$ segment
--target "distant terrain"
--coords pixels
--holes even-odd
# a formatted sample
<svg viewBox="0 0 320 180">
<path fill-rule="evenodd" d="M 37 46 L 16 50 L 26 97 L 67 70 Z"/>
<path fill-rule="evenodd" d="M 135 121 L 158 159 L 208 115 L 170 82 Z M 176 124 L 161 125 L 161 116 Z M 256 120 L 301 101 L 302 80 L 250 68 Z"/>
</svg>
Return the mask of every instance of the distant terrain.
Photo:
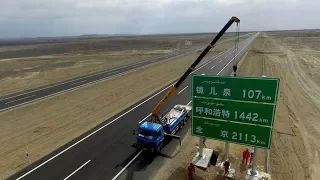
<svg viewBox="0 0 320 180">
<path fill-rule="evenodd" d="M 46 85 L 92 73 L 114 68 L 128 64 L 149 59 L 201 45 L 206 45 L 215 34 L 210 34 L 192 34 L 170 35 L 127 36 L 94 37 L 98 35 L 84 35 L 83 37 L 55 38 L 37 38 L 7 41 L 0 41 L 0 96 L 6 95 Z M 227 33 L 222 39 L 226 39 L 235 37 L 235 33 Z"/>
</svg>

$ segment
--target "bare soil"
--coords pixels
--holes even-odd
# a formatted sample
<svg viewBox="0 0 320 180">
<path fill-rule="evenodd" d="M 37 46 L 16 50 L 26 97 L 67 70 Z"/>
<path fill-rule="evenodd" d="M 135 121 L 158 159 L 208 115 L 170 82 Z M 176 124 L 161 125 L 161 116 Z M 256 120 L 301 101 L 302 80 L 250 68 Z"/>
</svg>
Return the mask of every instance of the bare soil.
<svg viewBox="0 0 320 180">
<path fill-rule="evenodd" d="M 16 42 L 17 44 L 10 45 L 0 44 L 0 96 L 11 94 L 25 90 L 47 85 L 92 73 L 110 69 L 160 56 L 169 53 L 186 49 L 207 43 L 215 35 L 211 34 L 196 34 L 194 35 L 172 35 L 150 36 L 114 37 L 104 38 L 82 39 L 56 39 L 51 41 L 21 42 Z M 228 34 L 221 39 L 224 40 L 234 37 L 233 34 Z M 186 45 L 184 40 L 192 41 L 192 45 Z"/>
<path fill-rule="evenodd" d="M 182 57 L 142 68 L 136 71 L 82 88 L 21 107 L 6 111 L 0 113 L 0 142 L 1 146 L 0 151 L 0 179 L 4 179 L 58 148 L 91 129 L 97 125 L 147 96 L 153 93 L 176 78 L 183 73 L 198 56 L 199 52 Z M 207 56 L 203 63 L 209 58 L 233 46 L 233 42 L 228 42 L 218 46 L 211 52 Z M 25 156 L 26 151 L 29 155 L 29 159 Z"/>
<path fill-rule="evenodd" d="M 245 60 L 241 62 L 239 70 L 239 75 L 244 76 L 260 76 L 264 74 L 268 77 L 275 77 L 280 78 L 280 86 L 271 148 L 270 155 L 270 166 L 272 179 L 281 180 L 296 180 L 309 179 L 316 180 L 320 179 L 320 159 L 319 155 L 320 151 L 320 86 L 319 77 L 320 73 L 319 69 L 320 65 L 320 32 L 316 31 L 306 32 L 300 31 L 294 32 L 281 32 L 261 33 L 246 56 Z M 183 143 L 181 153 L 161 167 L 154 179 L 187 179 L 187 166 L 191 161 L 197 150 L 195 146 L 197 145 L 199 139 L 189 135 Z M 217 170 L 210 166 L 206 172 L 197 168 L 195 179 L 224 179 L 216 175 Z M 234 144 L 231 148 L 231 165 L 240 160 L 242 147 Z M 223 157 L 223 143 L 215 141 L 207 140 L 207 146 L 219 152 Z M 266 154 L 265 150 L 259 150 L 258 164 L 262 169 L 266 169 Z M 235 179 L 244 179 L 241 175 Z M 241 167 L 238 172 L 242 172 Z"/>
</svg>

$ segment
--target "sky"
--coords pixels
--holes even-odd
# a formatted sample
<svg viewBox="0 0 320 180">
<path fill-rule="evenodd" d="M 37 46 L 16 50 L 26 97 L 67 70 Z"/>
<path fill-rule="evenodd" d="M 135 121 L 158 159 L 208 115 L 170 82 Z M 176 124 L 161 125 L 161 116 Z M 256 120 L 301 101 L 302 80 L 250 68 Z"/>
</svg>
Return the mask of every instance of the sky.
<svg viewBox="0 0 320 180">
<path fill-rule="evenodd" d="M 320 0 L 49 0 L 0 0 L 0 38 L 42 37 L 65 36 L 69 36 L 87 34 L 155 34 L 186 33 L 209 32 L 218 32 L 232 16 L 237 16 L 241 21 L 240 25 L 241 31 L 256 31 L 273 30 L 296 29 L 315 29 L 320 28 L 320 22 L 318 16 L 320 4 Z M 234 26 L 231 30 L 235 30 Z"/>
</svg>

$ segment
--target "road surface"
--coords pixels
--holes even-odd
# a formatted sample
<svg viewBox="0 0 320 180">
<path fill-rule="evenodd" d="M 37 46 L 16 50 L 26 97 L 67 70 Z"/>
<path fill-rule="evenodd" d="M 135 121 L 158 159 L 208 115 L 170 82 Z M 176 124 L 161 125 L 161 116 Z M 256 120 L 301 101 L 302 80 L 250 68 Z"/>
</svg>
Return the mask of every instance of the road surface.
<svg viewBox="0 0 320 180">
<path fill-rule="evenodd" d="M 104 122 L 97 127 L 45 157 L 12 176 L 10 179 L 31 179 L 29 180 L 41 179 L 112 179 L 119 176 L 121 172 L 130 166 L 130 164 L 142 153 L 131 147 L 136 141 L 132 130 L 137 129 L 138 124 L 149 118 L 152 109 L 164 95 L 169 87 L 169 85 L 152 95 L 144 99 Z M 234 49 L 232 48 L 211 59 L 211 60 L 197 68 L 193 73 L 198 74 L 206 74 L 229 75 L 232 71 L 232 66 L 234 62 Z M 164 106 L 164 111 L 168 110 L 176 104 L 191 104 L 191 76 L 189 76 L 182 84 L 170 101 Z M 253 41 L 258 35 L 257 33 L 239 43 L 239 51 L 236 60 L 236 64 L 248 50 Z M 151 162 L 146 161 L 146 166 Z M 145 176 L 143 177 L 149 179 Z"/>
<path fill-rule="evenodd" d="M 154 63 L 163 61 L 176 57 L 185 55 L 203 49 L 203 46 L 196 46 L 182 51 L 170 53 L 166 55 L 139 62 L 126 65 L 116 68 L 87 75 L 68 80 L 45 86 L 20 92 L 2 97 L 0 97 L 0 112 L 16 107 L 20 106 L 42 99 L 68 91 L 83 87 L 97 82 L 101 81 L 133 71 L 139 68 L 150 65 Z M 222 43 L 233 39 L 235 38 L 229 38 L 218 43 Z M 245 34 L 241 36 L 246 36 L 249 34 Z"/>
</svg>

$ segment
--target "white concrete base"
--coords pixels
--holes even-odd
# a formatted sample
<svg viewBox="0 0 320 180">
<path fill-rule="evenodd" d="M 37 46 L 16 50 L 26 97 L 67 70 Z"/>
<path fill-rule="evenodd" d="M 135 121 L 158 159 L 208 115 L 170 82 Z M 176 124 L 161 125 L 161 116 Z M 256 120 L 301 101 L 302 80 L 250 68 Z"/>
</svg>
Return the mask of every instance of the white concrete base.
<svg viewBox="0 0 320 180">
<path fill-rule="evenodd" d="M 259 177 L 259 171 L 256 170 L 254 175 L 253 173 L 252 175 L 252 171 L 251 173 L 252 169 L 251 168 L 247 170 L 247 175 L 250 175 L 255 177 Z"/>
<path fill-rule="evenodd" d="M 201 157 L 199 157 L 199 152 L 197 152 L 196 156 L 193 158 L 192 163 L 196 166 L 200 167 L 207 168 L 209 164 L 213 151 L 212 149 L 205 148 L 204 147 L 202 152 L 203 156 Z"/>
<path fill-rule="evenodd" d="M 251 174 L 251 169 L 248 169 L 246 178 L 244 179 L 251 180 L 271 180 L 271 175 L 267 173 L 263 172 L 256 171 L 256 174 L 254 175 Z"/>
</svg>

